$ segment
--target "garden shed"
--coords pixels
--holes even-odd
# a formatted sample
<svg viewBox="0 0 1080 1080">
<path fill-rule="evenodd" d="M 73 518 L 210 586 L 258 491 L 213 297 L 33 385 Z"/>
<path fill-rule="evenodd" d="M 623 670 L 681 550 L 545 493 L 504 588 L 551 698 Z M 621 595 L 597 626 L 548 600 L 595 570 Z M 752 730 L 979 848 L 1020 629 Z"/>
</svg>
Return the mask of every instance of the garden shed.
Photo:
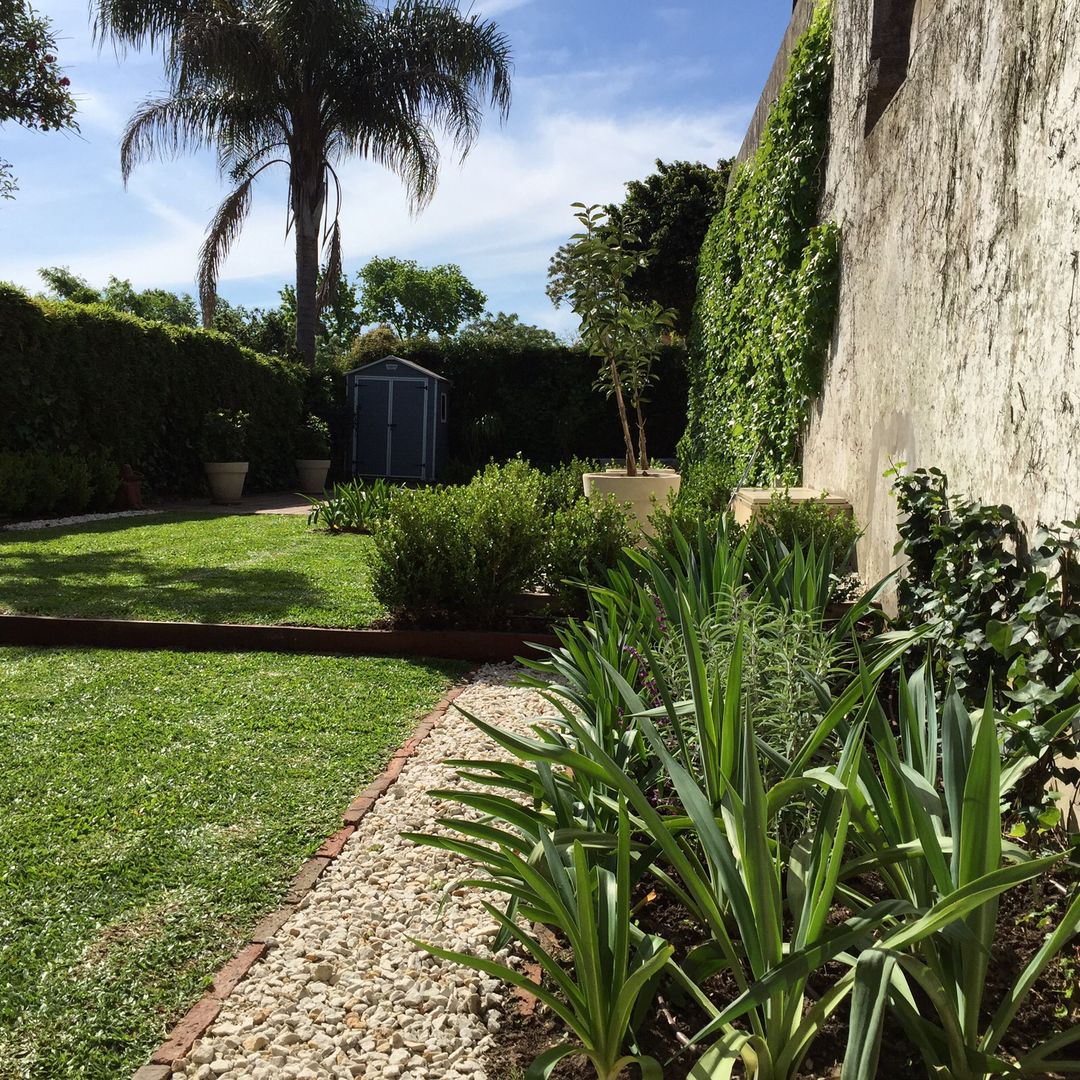
<svg viewBox="0 0 1080 1080">
<path fill-rule="evenodd" d="M 392 355 L 347 372 L 347 394 L 353 415 L 352 472 L 357 476 L 429 480 L 439 476 L 447 460 L 447 429 L 449 380 L 411 361 Z"/>
</svg>

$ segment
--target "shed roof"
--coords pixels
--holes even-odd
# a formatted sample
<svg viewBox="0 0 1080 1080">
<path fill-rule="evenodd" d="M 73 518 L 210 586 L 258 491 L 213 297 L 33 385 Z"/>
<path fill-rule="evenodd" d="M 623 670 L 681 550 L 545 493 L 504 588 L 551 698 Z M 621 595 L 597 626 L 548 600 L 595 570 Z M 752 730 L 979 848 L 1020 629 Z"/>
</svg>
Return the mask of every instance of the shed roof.
<svg viewBox="0 0 1080 1080">
<path fill-rule="evenodd" d="M 347 372 L 346 375 L 358 374 L 387 361 L 395 361 L 425 375 L 444 382 L 451 382 L 447 378 L 420 365 L 410 360 L 393 355 L 389 355 L 378 360 L 370 362 Z"/>
</svg>

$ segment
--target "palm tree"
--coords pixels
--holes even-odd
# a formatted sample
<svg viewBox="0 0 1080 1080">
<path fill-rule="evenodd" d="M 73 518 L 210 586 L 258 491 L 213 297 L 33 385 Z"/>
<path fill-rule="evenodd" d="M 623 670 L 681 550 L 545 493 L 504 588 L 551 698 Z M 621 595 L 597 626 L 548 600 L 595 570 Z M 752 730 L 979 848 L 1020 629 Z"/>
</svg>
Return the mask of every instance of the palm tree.
<svg viewBox="0 0 1080 1080">
<path fill-rule="evenodd" d="M 459 11 L 456 0 L 397 0 L 389 7 L 364 0 L 97 0 L 94 30 L 99 41 L 109 37 L 122 44 L 163 48 L 170 92 L 144 101 L 132 117 L 122 138 L 121 161 L 125 183 L 138 161 L 215 146 L 220 171 L 234 186 L 215 213 L 199 256 L 198 279 L 204 323 L 212 321 L 219 270 L 249 211 L 255 179 L 274 165 L 288 167 L 289 227 L 294 231 L 296 259 L 296 346 L 308 366 L 313 365 L 319 311 L 334 289 L 341 270 L 340 184 L 334 167 L 350 156 L 366 157 L 391 169 L 404 181 L 413 211 L 418 212 L 434 194 L 440 160 L 435 134 L 444 132 L 464 157 L 479 133 L 486 98 L 504 120 L 511 100 L 509 42 L 494 23 Z M 320 279 L 321 253 L 325 254 L 326 268 Z"/>
</svg>

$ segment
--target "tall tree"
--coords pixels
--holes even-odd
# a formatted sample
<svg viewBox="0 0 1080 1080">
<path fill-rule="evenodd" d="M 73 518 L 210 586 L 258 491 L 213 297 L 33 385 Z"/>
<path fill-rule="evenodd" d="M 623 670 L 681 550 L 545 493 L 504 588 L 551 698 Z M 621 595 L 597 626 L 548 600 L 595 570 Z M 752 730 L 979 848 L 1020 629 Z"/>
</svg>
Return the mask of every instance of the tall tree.
<svg viewBox="0 0 1080 1080">
<path fill-rule="evenodd" d="M 657 159 L 655 172 L 644 179 L 627 182 L 624 203 L 604 207 L 609 219 L 605 227 L 632 238 L 628 248 L 643 255 L 627 284 L 629 296 L 641 302 L 654 302 L 677 313 L 676 329 L 684 338 L 689 331 L 696 294 L 698 258 L 708 227 L 723 204 L 732 162 L 720 161 L 715 168 L 696 162 L 676 161 L 669 164 Z M 567 273 L 572 257 L 572 243 L 559 248 L 549 265 L 548 294 L 555 303 L 567 300 Z"/>
<path fill-rule="evenodd" d="M 375 257 L 358 272 L 363 288 L 360 316 L 363 324 L 380 323 L 388 325 L 402 338 L 432 335 L 452 335 L 465 321 L 478 318 L 484 310 L 487 297 L 467 279 L 458 265 L 446 264 L 428 268 L 420 266 L 414 261 L 388 257 Z"/>
<path fill-rule="evenodd" d="M 78 130 L 75 120 L 75 104 L 70 91 L 70 79 L 58 69 L 55 40 L 49 20 L 36 12 L 26 0 L 0 0 L 0 122 L 13 121 L 24 127 L 46 131 L 65 128 Z M 0 198 L 13 198 L 17 185 L 8 162 L 0 159 Z"/>
<path fill-rule="evenodd" d="M 288 169 L 289 226 L 294 232 L 296 259 L 296 345 L 305 362 L 314 365 L 319 310 L 335 292 L 341 269 L 340 188 L 335 167 L 350 156 L 370 158 L 401 176 L 415 211 L 425 206 L 435 191 L 439 161 L 436 132 L 445 132 L 464 156 L 479 134 L 485 97 L 505 118 L 510 102 L 510 55 L 508 41 L 493 22 L 459 12 L 456 0 L 398 0 L 388 9 L 367 0 L 97 0 L 96 34 L 132 45 L 162 46 L 170 86 L 168 94 L 147 100 L 132 117 L 122 140 L 121 159 L 125 180 L 139 160 L 215 146 L 221 172 L 234 186 L 212 220 L 199 260 L 198 278 L 205 321 L 212 320 L 219 270 L 250 209 L 254 182 L 263 171 L 277 164 Z M 320 261 L 328 267 L 319 290 Z"/>
</svg>

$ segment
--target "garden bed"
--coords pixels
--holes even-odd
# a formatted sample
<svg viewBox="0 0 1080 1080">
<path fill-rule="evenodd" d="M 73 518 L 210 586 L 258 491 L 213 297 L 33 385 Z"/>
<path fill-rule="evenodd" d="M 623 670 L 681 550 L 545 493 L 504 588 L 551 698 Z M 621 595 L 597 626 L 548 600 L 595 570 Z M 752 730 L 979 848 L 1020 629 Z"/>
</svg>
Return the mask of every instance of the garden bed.
<svg viewBox="0 0 1080 1080">
<path fill-rule="evenodd" d="M 989 1020 L 992 1010 L 1014 986 L 1021 972 L 1043 943 L 1048 927 L 1058 925 L 1066 911 L 1065 896 L 1055 890 L 1029 886 L 1005 894 L 1000 914 L 1003 925 L 993 954 L 984 1019 Z M 488 1080 L 519 1080 L 537 1056 L 568 1038 L 567 1030 L 550 1011 L 526 995 L 518 995 L 510 1004 L 498 1039 L 484 1063 Z M 1038 982 L 1014 1024 L 1012 1043 L 1005 1043 L 1005 1050 L 1021 1051 L 1056 1034 L 1080 1015 L 1080 1003 L 1076 999 L 1080 967 L 1080 948 L 1072 956 L 1060 955 Z M 699 1054 L 684 1047 L 705 1022 L 705 1016 L 684 1000 L 662 999 L 660 1006 L 647 1017 L 640 1032 L 643 1050 L 664 1063 L 664 1080 L 686 1080 Z M 679 946 L 680 954 L 704 942 L 678 904 L 653 892 L 651 901 L 643 893 L 637 898 L 643 905 L 641 927 Z M 832 1080 L 839 1076 L 845 1050 L 849 1009 L 843 1006 L 815 1042 L 800 1074 L 807 1080 Z M 918 1052 L 896 1023 L 885 1023 L 877 1080 L 908 1080 L 924 1072 Z M 562 1063 L 552 1075 L 554 1080 L 595 1080 L 595 1070 L 582 1058 Z M 812 985 L 815 998 L 820 998 L 843 969 L 834 963 Z M 723 977 L 716 977 L 715 1000 L 723 1000 Z M 735 996 L 730 985 L 726 988 L 729 1001 Z"/>
</svg>

